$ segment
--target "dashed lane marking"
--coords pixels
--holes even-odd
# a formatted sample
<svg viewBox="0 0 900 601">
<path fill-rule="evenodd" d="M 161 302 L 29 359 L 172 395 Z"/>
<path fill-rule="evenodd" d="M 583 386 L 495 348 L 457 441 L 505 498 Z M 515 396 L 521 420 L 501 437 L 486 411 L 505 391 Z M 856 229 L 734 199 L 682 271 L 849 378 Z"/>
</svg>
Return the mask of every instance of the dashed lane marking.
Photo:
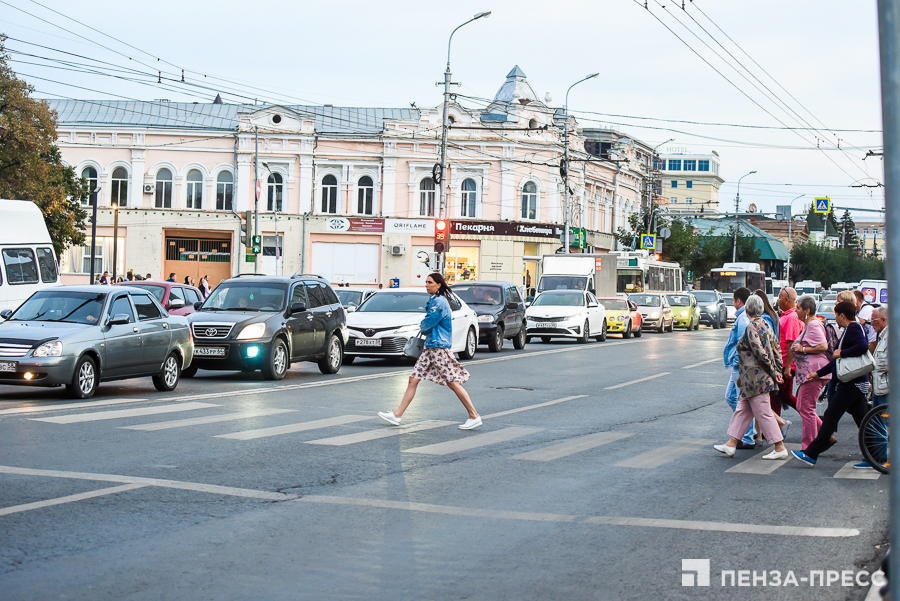
<svg viewBox="0 0 900 601">
<path fill-rule="evenodd" d="M 613 390 L 644 382 L 655 379 L 661 377 L 666 376 L 671 374 L 671 372 L 663 372 L 657 374 L 615 385 L 606 387 L 605 390 Z"/>
<path fill-rule="evenodd" d="M 513 459 L 536 461 L 550 461 L 578 453 L 611 443 L 632 436 L 633 433 L 599 432 L 532 451 L 513 456 Z"/>
<path fill-rule="evenodd" d="M 680 369 L 690 369 L 694 368 L 711 363 L 715 362 L 720 360 L 720 358 L 716 358 L 698 363 L 697 363 L 690 365 L 684 366 Z"/>
<path fill-rule="evenodd" d="M 216 415 L 192 418 L 127 426 L 122 426 L 119 428 L 126 429 L 144 431 L 156 431 L 166 429 L 185 427 L 246 419 L 294 412 L 297 410 L 285 409 L 262 409 L 258 410 Z"/>
<path fill-rule="evenodd" d="M 402 452 L 432 455 L 445 455 L 501 443 L 541 431 L 544 428 L 510 427 L 481 434 L 473 435 L 450 441 L 406 449 Z"/>
<path fill-rule="evenodd" d="M 785 526 L 698 521 L 628 517 L 613 517 L 597 516 L 584 519 L 585 523 L 594 524 L 647 527 L 705 531 L 742 533 L 768 535 L 815 537 L 829 538 L 842 537 L 854 537 L 860 534 L 859 530 L 848 528 L 832 528 Z"/>
<path fill-rule="evenodd" d="M 215 404 L 194 402 L 188 403 L 156 406 L 100 412 L 93 412 L 42 418 L 28 418 L 34 421 L 40 421 L 61 424 L 66 424 L 126 418 L 194 410 L 220 406 Z"/>
<path fill-rule="evenodd" d="M 553 405 L 573 400 L 587 397 L 587 395 L 576 395 L 537 404 L 526 406 L 494 413 L 482 416 L 482 419 L 489 419 L 509 415 L 534 409 Z"/>
<path fill-rule="evenodd" d="M 250 440 L 281 435 L 294 433 L 316 429 L 342 425 L 369 420 L 378 418 L 375 416 L 346 415 L 335 417 L 260 429 L 249 430 L 214 436 L 217 438 L 222 438 L 238 440 Z"/>
<path fill-rule="evenodd" d="M 75 494 L 63 497 L 8 507 L 0 508 L 0 516 L 8 515 L 36 509 L 80 501 L 123 492 L 144 488 L 148 485 L 144 484 L 136 484 L 132 483 L 119 486 L 111 487 L 93 491 Z"/>
</svg>

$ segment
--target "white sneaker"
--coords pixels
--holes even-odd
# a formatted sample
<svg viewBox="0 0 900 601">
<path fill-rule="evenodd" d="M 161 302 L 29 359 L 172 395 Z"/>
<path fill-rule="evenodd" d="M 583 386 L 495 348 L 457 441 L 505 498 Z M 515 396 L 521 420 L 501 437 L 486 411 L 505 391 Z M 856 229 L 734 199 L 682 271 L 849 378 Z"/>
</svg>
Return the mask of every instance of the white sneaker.
<svg viewBox="0 0 900 601">
<path fill-rule="evenodd" d="M 724 444 L 719 445 L 714 445 L 714 449 L 724 454 L 728 457 L 733 457 L 737 449 Z"/>
<path fill-rule="evenodd" d="M 378 412 L 378 416 L 384 420 L 395 426 L 400 426 L 402 418 L 394 416 L 393 410 L 387 412 Z"/>
<path fill-rule="evenodd" d="M 787 449 L 780 452 L 772 450 L 774 451 L 762 456 L 762 459 L 767 460 L 784 460 L 788 459 L 788 453 Z"/>
<path fill-rule="evenodd" d="M 467 421 L 459 426 L 459 429 L 468 430 L 476 428 L 482 425 L 482 420 L 480 416 L 479 416 L 474 419 L 467 419 Z"/>
</svg>

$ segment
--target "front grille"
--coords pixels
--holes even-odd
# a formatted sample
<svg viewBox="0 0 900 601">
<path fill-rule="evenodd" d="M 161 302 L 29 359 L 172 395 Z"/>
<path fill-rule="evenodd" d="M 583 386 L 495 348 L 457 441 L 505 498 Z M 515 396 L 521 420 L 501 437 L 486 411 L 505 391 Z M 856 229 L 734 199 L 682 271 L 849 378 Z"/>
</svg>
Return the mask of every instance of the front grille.
<svg viewBox="0 0 900 601">
<path fill-rule="evenodd" d="M 573 327 L 572 329 L 558 328 L 536 328 L 528 329 L 526 333 L 530 336 L 536 336 L 536 337 L 552 335 L 565 335 L 580 334 L 580 327 Z"/>
<path fill-rule="evenodd" d="M 402 337 L 393 337 L 381 338 L 382 342 L 380 347 L 361 346 L 356 346 L 356 338 L 351 337 L 345 348 L 345 352 L 353 352 L 363 354 L 390 354 L 401 353 L 405 347 L 408 338 Z"/>
<path fill-rule="evenodd" d="M 30 345 L 4 343 L 0 343 L 0 357 L 23 357 L 31 350 L 32 346 Z"/>
<path fill-rule="evenodd" d="M 394 330 L 399 329 L 400 326 L 394 326 L 379 328 L 365 328 L 350 326 L 348 326 L 348 329 L 359 332 L 363 333 L 365 335 L 370 337 L 376 333 Z M 370 334 L 366 333 L 368 332 L 373 332 Z"/>
<path fill-rule="evenodd" d="M 227 338 L 233 328 L 233 324 L 204 324 L 196 323 L 192 325 L 192 329 L 194 338 L 207 340 L 216 339 L 223 339 Z"/>
<path fill-rule="evenodd" d="M 529 317 L 532 321 L 539 322 L 551 322 L 555 323 L 565 321 L 573 318 L 571 317 Z"/>
</svg>

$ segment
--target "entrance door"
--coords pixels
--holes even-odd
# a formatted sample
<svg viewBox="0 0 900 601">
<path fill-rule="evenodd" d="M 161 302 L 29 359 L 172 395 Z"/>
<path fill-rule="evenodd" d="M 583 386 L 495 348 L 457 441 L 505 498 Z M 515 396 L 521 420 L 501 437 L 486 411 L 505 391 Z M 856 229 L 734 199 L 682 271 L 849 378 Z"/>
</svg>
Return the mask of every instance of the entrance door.
<svg viewBox="0 0 900 601">
<path fill-rule="evenodd" d="M 303 312 L 292 314 L 287 320 L 291 335 L 291 358 L 296 359 L 315 354 L 315 316 L 310 309 L 310 305 L 304 284 L 299 282 L 291 289 L 290 304 L 299 302 L 306 304 L 307 310 Z"/>
<path fill-rule="evenodd" d="M 142 356 L 140 329 L 127 293 L 122 293 L 112 301 L 110 308 L 107 314 L 110 318 L 116 315 L 127 315 L 130 319 L 130 323 L 108 326 L 104 326 L 105 352 L 102 371 L 104 377 L 115 377 L 137 371 Z"/>
<path fill-rule="evenodd" d="M 150 372 L 160 370 L 164 360 L 169 350 L 171 335 L 167 322 L 163 319 L 160 311 L 150 298 L 149 294 L 143 293 L 131 293 L 134 304 L 137 311 L 142 342 L 142 370 Z"/>
<path fill-rule="evenodd" d="M 178 237 L 166 236 L 166 251 L 163 274 L 167 277 L 171 273 L 175 273 L 175 281 L 184 282 L 185 276 L 191 277 L 198 283 L 202 276 L 209 276 L 210 288 L 215 288 L 221 280 L 231 277 L 231 241 L 226 239 L 211 239 Z"/>
</svg>

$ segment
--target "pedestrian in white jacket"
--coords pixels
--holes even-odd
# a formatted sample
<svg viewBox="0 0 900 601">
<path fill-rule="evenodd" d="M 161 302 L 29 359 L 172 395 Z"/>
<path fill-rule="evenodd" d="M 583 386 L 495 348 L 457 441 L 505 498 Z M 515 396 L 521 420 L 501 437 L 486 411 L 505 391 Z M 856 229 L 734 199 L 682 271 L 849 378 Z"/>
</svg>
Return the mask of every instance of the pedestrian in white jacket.
<svg viewBox="0 0 900 601">
<path fill-rule="evenodd" d="M 875 367 L 873 375 L 874 395 L 874 405 L 880 405 L 888 402 L 889 387 L 888 364 L 888 319 L 886 306 L 876 307 L 872 315 L 871 324 L 878 334 L 874 355 Z"/>
</svg>

